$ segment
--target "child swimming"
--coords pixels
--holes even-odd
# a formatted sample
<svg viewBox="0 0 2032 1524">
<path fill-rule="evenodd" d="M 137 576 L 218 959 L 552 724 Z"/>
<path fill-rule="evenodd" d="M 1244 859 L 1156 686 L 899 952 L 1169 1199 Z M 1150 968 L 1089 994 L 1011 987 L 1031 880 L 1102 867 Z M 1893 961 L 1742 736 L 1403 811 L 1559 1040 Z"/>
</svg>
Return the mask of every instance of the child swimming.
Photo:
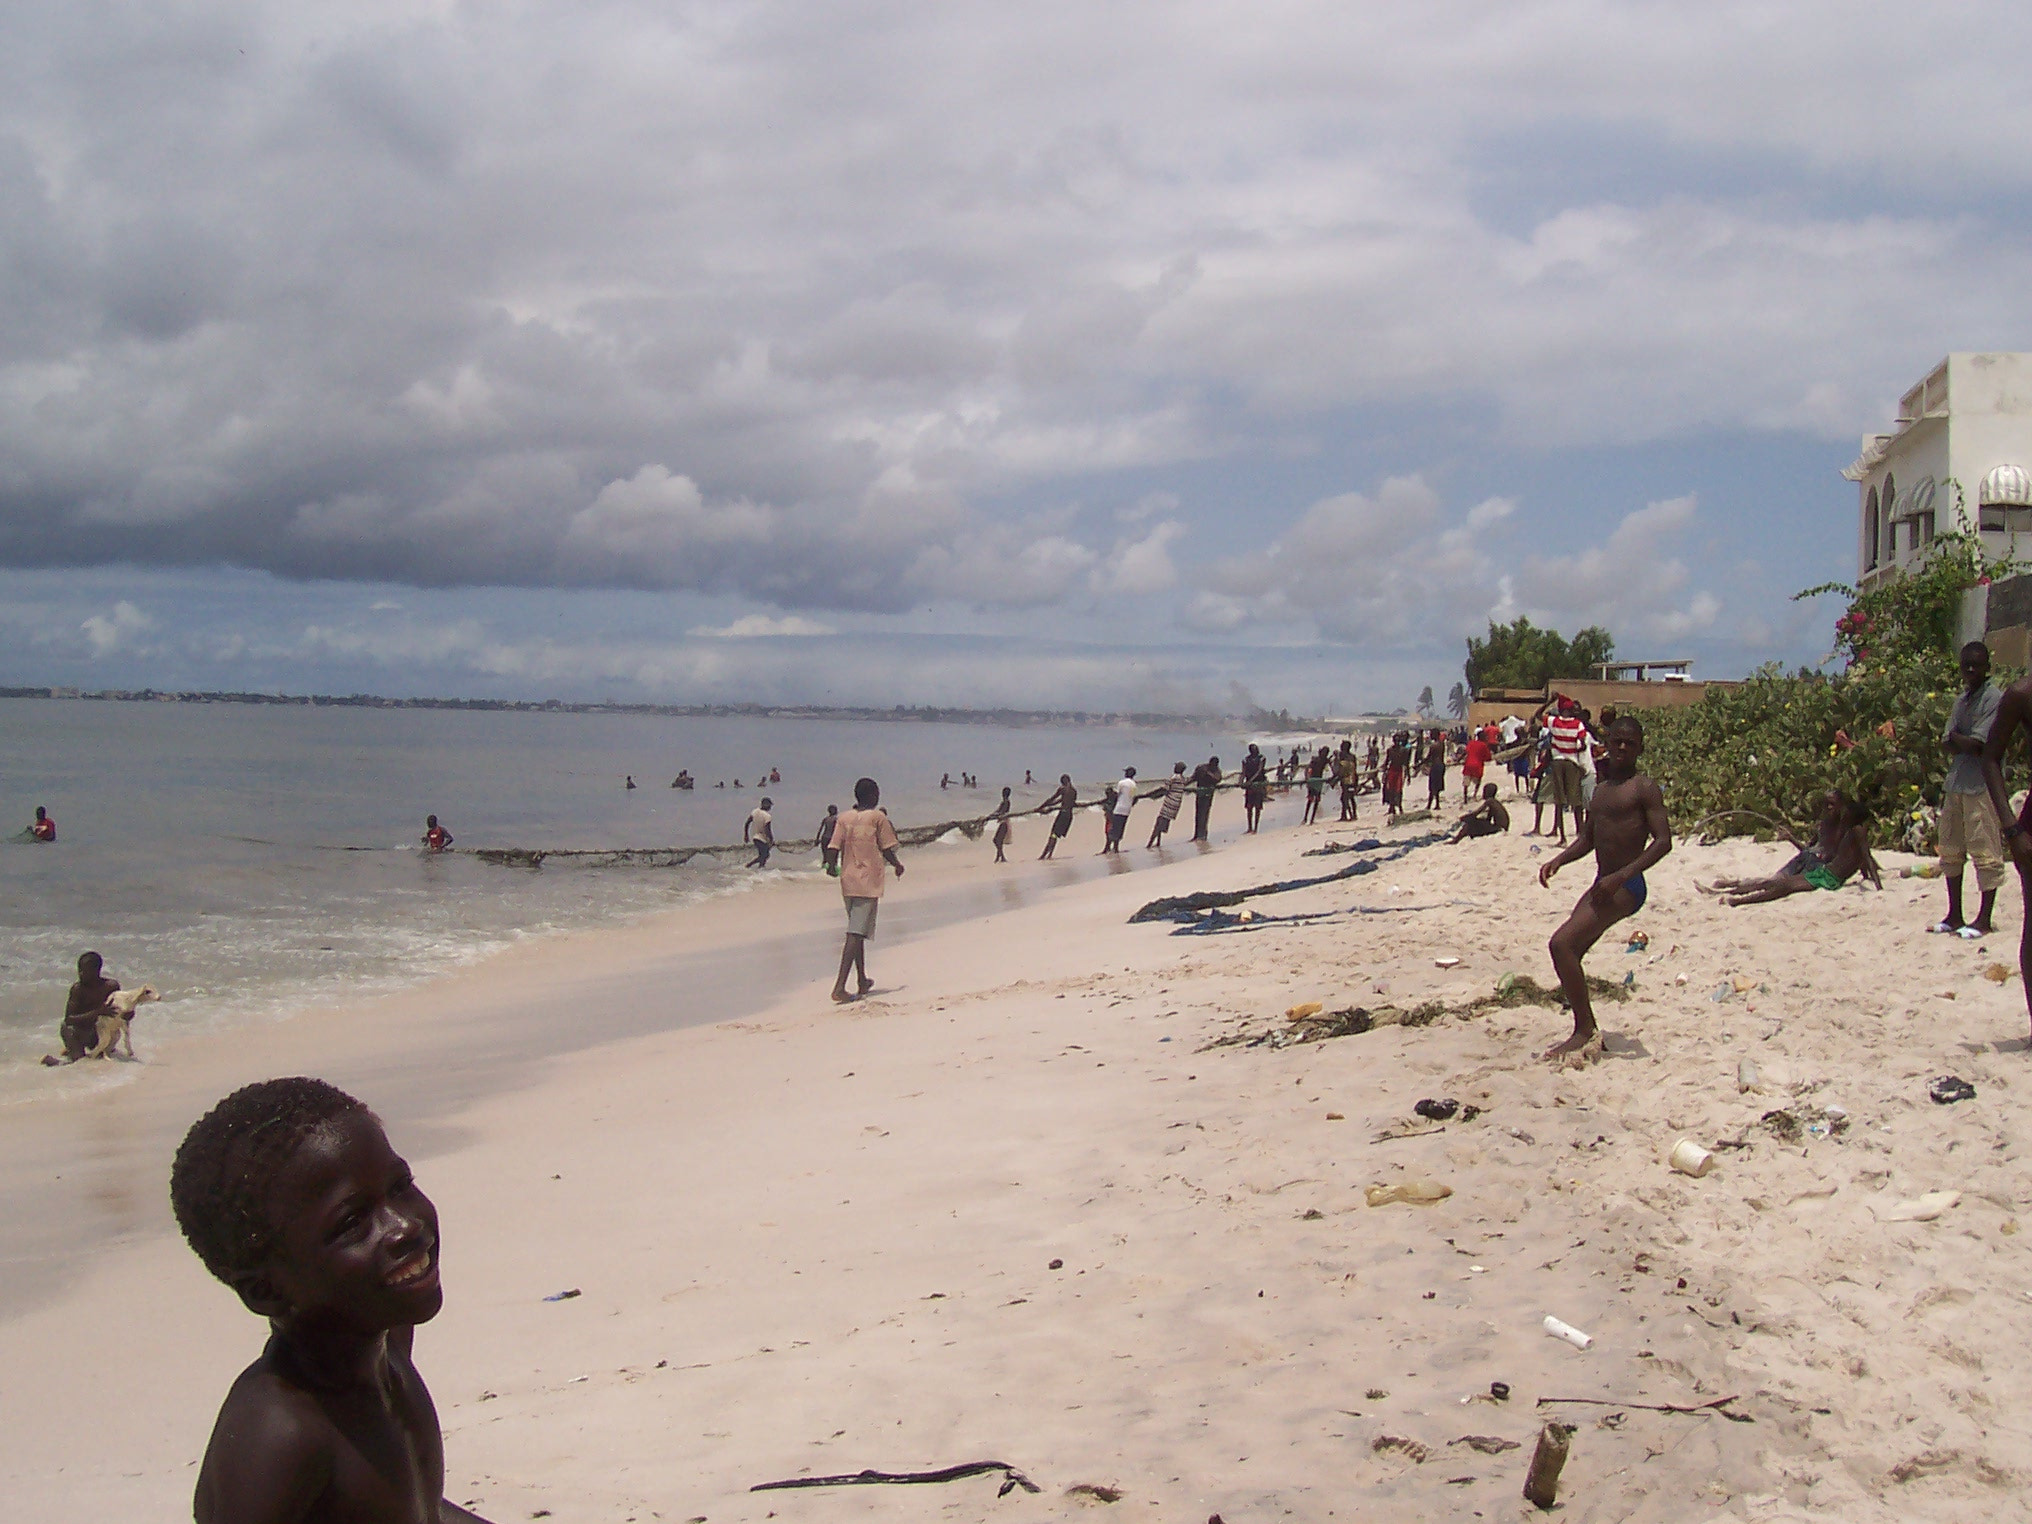
<svg viewBox="0 0 2032 1524">
<path fill-rule="evenodd" d="M 262 1524 L 319 1519 L 429 1524 L 484 1520 L 443 1497 L 443 1440 L 431 1396 L 411 1360 L 414 1327 L 442 1308 L 437 1213 L 365 1104 L 321 1080 L 300 1077 L 264 1081 L 237 1089 L 191 1127 L 175 1157 L 169 1190 L 178 1224 L 206 1267 L 270 1324 L 271 1335 L 260 1357 L 236 1379 L 221 1408 L 199 1474 L 193 1508 L 197 1524 Z"/>
</svg>

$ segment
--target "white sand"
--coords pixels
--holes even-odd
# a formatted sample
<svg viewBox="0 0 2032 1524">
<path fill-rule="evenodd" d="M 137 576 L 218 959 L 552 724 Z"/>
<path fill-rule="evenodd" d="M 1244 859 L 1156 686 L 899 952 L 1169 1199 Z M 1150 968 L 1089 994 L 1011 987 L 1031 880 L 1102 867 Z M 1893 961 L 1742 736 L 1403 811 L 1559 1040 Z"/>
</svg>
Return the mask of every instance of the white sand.
<svg viewBox="0 0 2032 1524">
<path fill-rule="evenodd" d="M 1228 1032 L 1277 1028 L 1289 1004 L 1465 1002 L 1514 969 L 1550 983 L 1543 941 L 1589 877 L 1579 864 L 1542 892 L 1524 839 L 1425 850 L 1366 877 L 1257 902 L 1269 914 L 1369 906 L 1391 911 L 1198 939 L 1124 921 L 1147 898 L 1345 866 L 1296 854 L 1340 829 L 1275 834 L 1208 855 L 1075 886 L 872 955 L 880 996 L 836 1010 L 817 978 L 758 1017 L 574 1053 L 403 1132 L 444 1219 L 447 1310 L 417 1341 L 446 1426 L 450 1493 L 497 1520 L 1062 1518 L 1088 1507 L 1122 1519 L 1517 1518 L 1530 1441 L 1548 1414 L 1578 1423 L 1559 1516 L 1572 1520 L 2006 1518 L 2032 1470 L 2020 1351 L 2032 1326 L 2022 1202 L 2024 994 L 1980 972 L 2014 948 L 1924 936 L 1940 887 L 1912 881 L 1730 912 L 1692 892 L 1693 876 L 1776 864 L 1777 848 L 1684 846 L 1651 875 L 1647 954 L 1598 949 L 1595 973 L 1637 972 L 1635 999 L 1600 1007 L 1611 1055 L 1593 1070 L 1557 1075 L 1534 1060 L 1566 1018 L 1533 1006 L 1285 1048 L 1202 1046 Z M 0 1329 L 0 1490 L 13 1520 L 180 1519 L 217 1401 L 262 1334 L 163 1224 L 163 1162 L 131 1185 L 130 1228 Z M 640 932 L 576 938 L 495 961 L 408 999 L 277 1027 L 251 1052 L 182 1052 L 116 1094 L 0 1116 L 0 1146 L 134 1108 L 186 1117 L 258 1065 L 349 1075 L 426 1003 L 441 1031 L 480 1044 L 504 988 L 562 1001 L 594 972 L 660 1000 L 673 953 Z M 996 1480 L 749 1494 L 751 1484 L 796 1475 L 925 1468 L 1004 1459 L 1045 1490 L 995 1499 Z M 978 846 L 909 881 L 928 896 L 992 875 L 1035 887 L 1034 825 L 1002 870 Z M 808 929 L 823 968 L 838 928 L 828 885 L 788 888 L 771 923 Z M 1781 1143 L 1757 1123 L 1766 1110 L 1839 1102 L 1853 1119 L 1845 1135 Z M 1669 1172 L 1662 1156 L 1678 1136 L 1745 1140 L 1698 1181 Z M 1476 1120 L 1378 1142 L 1426 1095 L 1484 1107 Z M 1455 1192 L 1435 1207 L 1364 1205 L 1364 1186 L 1426 1176 Z M 1962 1198 L 1934 1222 L 1885 1222 L 1892 1204 L 1945 1188 Z M 1976 1085 L 1974 1102 L 1933 1106 L 1925 1082 L 1950 1071 Z M 1727 1398 L 1748 1423 L 1637 1408 Z M 1584 1354 L 1539 1331 L 1548 1311 L 1596 1337 Z M 1450 1443 L 1471 1434 L 1518 1442 L 1497 1456 Z M 1122 1488 L 1114 1506 L 1066 1494 L 1077 1483 Z M 737 917 L 703 933 L 740 957 Z M 1745 1053 L 1770 1093 L 1737 1093 Z M 1536 1406 L 1545 1397 L 1603 1397 L 1611 1406 Z"/>
</svg>

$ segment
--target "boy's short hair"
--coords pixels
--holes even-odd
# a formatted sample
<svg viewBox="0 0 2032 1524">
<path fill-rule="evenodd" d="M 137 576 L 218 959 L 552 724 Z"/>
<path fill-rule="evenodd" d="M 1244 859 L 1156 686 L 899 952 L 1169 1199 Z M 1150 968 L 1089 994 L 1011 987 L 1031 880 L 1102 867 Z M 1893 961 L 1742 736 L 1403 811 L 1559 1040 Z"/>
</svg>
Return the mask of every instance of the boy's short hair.
<svg viewBox="0 0 2032 1524">
<path fill-rule="evenodd" d="M 1634 714 L 1621 714 L 1613 721 L 1609 729 L 1626 729 L 1634 731 L 1640 742 L 1645 738 L 1643 726 Z"/>
<path fill-rule="evenodd" d="M 324 1081 L 304 1076 L 250 1083 L 224 1098 L 190 1128 L 174 1158 L 169 1189 L 174 1215 L 192 1249 L 219 1280 L 238 1289 L 241 1279 L 262 1267 L 273 1247 L 277 1225 L 269 1220 L 266 1197 L 270 1183 L 307 1137 L 342 1115 L 367 1109 L 363 1102 Z"/>
<path fill-rule="evenodd" d="M 1991 659 L 1992 654 L 1984 641 L 1980 640 L 1971 640 L 1962 647 L 1959 654 L 1964 658 L 1974 654 L 1979 654 L 1986 660 Z"/>
<path fill-rule="evenodd" d="M 93 978 L 98 976 L 103 968 L 103 959 L 97 951 L 86 951 L 79 956 L 77 966 L 80 976 L 84 978 Z"/>
<path fill-rule="evenodd" d="M 873 807 L 879 798 L 879 786 L 875 779 L 863 776 L 854 784 L 854 794 L 857 807 L 864 808 Z"/>
</svg>

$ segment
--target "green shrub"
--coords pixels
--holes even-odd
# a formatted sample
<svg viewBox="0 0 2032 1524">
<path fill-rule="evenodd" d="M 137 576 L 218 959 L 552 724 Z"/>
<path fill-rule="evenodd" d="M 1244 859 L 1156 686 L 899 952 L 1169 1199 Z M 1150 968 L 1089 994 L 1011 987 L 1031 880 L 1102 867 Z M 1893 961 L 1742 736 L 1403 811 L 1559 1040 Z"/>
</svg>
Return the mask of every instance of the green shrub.
<svg viewBox="0 0 2032 1524">
<path fill-rule="evenodd" d="M 1948 759 L 1940 740 L 1959 688 L 1954 638 L 1962 593 L 2009 566 L 1989 558 L 1973 535 L 1940 536 L 1925 566 L 1862 594 L 1838 584 L 1807 590 L 1799 598 L 1833 590 L 1849 594 L 1849 605 L 1836 624 L 1835 656 L 1846 660 L 1846 671 L 1833 675 L 1807 668 L 1786 675 L 1774 663 L 1736 687 L 1709 687 L 1700 702 L 1682 709 L 1646 711 L 1646 771 L 1660 781 L 1678 833 L 1687 834 L 1705 818 L 1740 810 L 1786 822 L 1801 835 L 1810 830 L 1827 789 L 1838 788 L 1868 804 L 1875 815 L 1875 842 L 1930 850 L 1932 809 L 1938 805 Z M 1772 834 L 1769 828 L 1741 818 L 1711 821 L 1704 834 Z M 2007 766 L 2007 783 L 2022 787 L 2022 765 Z"/>
</svg>

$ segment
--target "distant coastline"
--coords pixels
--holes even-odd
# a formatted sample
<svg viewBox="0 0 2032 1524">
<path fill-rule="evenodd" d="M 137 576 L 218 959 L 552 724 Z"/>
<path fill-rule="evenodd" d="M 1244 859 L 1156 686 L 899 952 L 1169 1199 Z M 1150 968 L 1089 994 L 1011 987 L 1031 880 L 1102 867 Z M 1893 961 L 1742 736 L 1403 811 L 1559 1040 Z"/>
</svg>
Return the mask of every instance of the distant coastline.
<svg viewBox="0 0 2032 1524">
<path fill-rule="evenodd" d="M 269 693 L 245 691 L 89 690 L 64 686 L 0 686 L 0 698 L 78 701 L 185 703 L 594 714 L 605 713 L 675 717 L 791 718 L 934 723 L 965 723 L 1015 727 L 1076 725 L 1185 728 L 1214 724 L 1303 733 L 1349 723 L 1260 710 L 1238 715 L 1076 710 L 1046 711 L 897 705 L 886 709 L 809 705 L 721 704 L 679 705 L 673 704 L 419 697 L 399 698 L 367 694 L 338 695 Z M 1403 713 L 1362 717 L 1381 721 Z"/>
</svg>

